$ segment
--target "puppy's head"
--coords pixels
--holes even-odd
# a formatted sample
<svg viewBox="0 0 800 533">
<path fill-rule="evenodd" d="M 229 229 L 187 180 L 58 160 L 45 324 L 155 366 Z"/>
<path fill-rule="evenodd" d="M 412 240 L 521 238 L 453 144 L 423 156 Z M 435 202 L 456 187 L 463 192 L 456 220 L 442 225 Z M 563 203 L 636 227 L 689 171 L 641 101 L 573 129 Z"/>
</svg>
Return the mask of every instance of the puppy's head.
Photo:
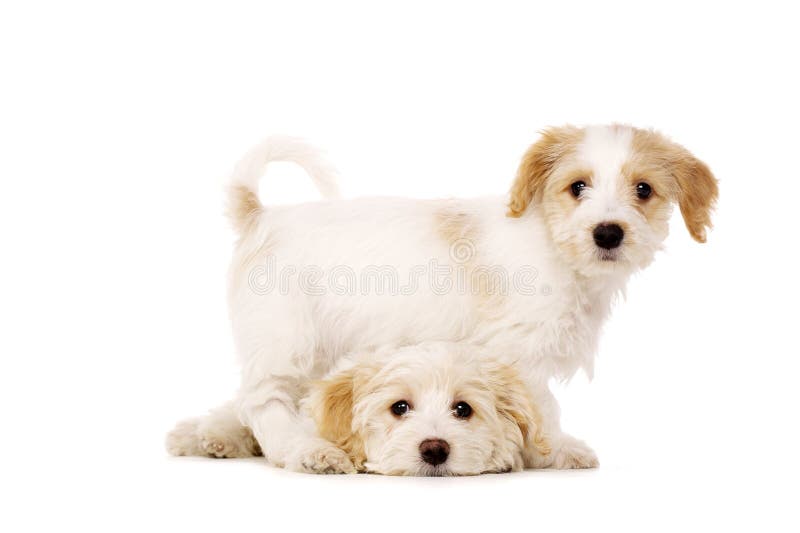
<svg viewBox="0 0 800 533">
<path fill-rule="evenodd" d="M 575 269 L 587 275 L 618 270 L 633 270 L 648 265 L 666 237 L 673 204 L 678 204 L 691 236 L 699 242 L 705 242 L 707 228 L 711 227 L 710 213 L 717 198 L 717 182 L 707 166 L 684 148 L 653 131 L 618 125 L 578 128 L 570 126 L 547 129 L 524 156 L 510 194 L 509 215 L 520 218 L 532 204 L 541 213 L 558 249 Z"/>
<path fill-rule="evenodd" d="M 359 469 L 382 474 L 432 476 L 463 475 L 518 470 L 523 467 L 523 452 L 527 447 L 545 454 L 550 452 L 539 430 L 539 416 L 525 387 L 512 368 L 476 355 L 470 348 L 445 343 L 400 349 L 377 357 L 371 356 L 319 383 L 308 399 L 321 436 L 335 443 L 347 451 Z"/>
</svg>

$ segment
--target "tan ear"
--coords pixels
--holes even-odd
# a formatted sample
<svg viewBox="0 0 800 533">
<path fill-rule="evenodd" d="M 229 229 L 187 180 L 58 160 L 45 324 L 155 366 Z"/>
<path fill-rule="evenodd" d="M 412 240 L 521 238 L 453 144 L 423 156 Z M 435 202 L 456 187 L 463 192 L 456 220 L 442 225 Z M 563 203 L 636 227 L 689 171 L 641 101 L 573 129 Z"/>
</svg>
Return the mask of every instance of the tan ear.
<svg viewBox="0 0 800 533">
<path fill-rule="evenodd" d="M 675 190 L 671 192 L 681 211 L 686 227 L 693 238 L 699 242 L 706 242 L 706 230 L 712 227 L 711 215 L 718 196 L 717 181 L 707 166 L 684 147 L 651 130 L 635 129 L 634 134 L 634 150 L 638 152 L 646 159 L 652 158 L 658 168 L 667 170 L 675 180 Z"/>
<path fill-rule="evenodd" d="M 696 158 L 683 148 L 679 147 L 673 167 L 673 175 L 678 185 L 678 203 L 688 231 L 695 240 L 702 243 L 706 241 L 706 230 L 712 228 L 711 215 L 718 196 L 718 188 L 717 181 L 706 164 Z"/>
<path fill-rule="evenodd" d="M 353 429 L 353 409 L 356 385 L 357 373 L 356 369 L 350 369 L 339 373 L 328 379 L 315 383 L 309 399 L 312 416 L 316 423 L 320 436 L 332 442 L 345 451 L 349 455 L 357 470 L 363 471 L 366 459 L 362 439 Z"/>
<path fill-rule="evenodd" d="M 541 416 L 526 386 L 512 367 L 504 365 L 497 365 L 489 370 L 490 385 L 494 394 L 497 408 L 499 414 L 514 422 L 519 428 L 523 438 L 523 442 L 526 447 L 531 446 L 542 455 L 548 455 L 551 450 L 541 430 Z"/>
<path fill-rule="evenodd" d="M 558 160 L 574 147 L 582 134 L 580 129 L 572 126 L 566 126 L 555 128 L 549 128 L 543 131 L 539 140 L 530 147 L 524 155 L 518 169 L 516 178 L 510 191 L 510 195 L 508 216 L 519 217 L 523 214 L 527 207 L 534 199 L 539 198 L 544 184 Z"/>
</svg>

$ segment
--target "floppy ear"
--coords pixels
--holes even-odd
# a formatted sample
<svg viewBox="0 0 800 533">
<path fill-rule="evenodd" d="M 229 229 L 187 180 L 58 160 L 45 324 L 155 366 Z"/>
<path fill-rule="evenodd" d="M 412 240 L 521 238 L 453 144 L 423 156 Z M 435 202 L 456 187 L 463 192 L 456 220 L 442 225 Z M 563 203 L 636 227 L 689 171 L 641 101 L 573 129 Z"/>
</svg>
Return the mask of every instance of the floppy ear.
<svg viewBox="0 0 800 533">
<path fill-rule="evenodd" d="M 558 160 L 574 147 L 581 134 L 580 129 L 572 126 L 565 126 L 556 128 L 549 128 L 541 132 L 541 138 L 529 148 L 523 157 L 517 172 L 517 175 L 510 192 L 510 196 L 508 216 L 515 217 L 520 217 L 532 201 L 539 198 L 544 184 Z"/>
<path fill-rule="evenodd" d="M 490 368 L 488 372 L 490 386 L 495 397 L 496 406 L 499 414 L 517 425 L 522 435 L 523 443 L 526 448 L 531 446 L 542 455 L 548 455 L 551 450 L 541 430 L 541 416 L 526 387 L 513 368 L 505 365 L 498 365 Z"/>
<path fill-rule="evenodd" d="M 712 227 L 711 214 L 718 196 L 717 181 L 707 166 L 684 147 L 666 138 L 653 130 L 634 130 L 634 149 L 647 159 L 651 158 L 659 170 L 667 170 L 674 180 L 676 186 L 670 194 L 678 204 L 688 231 L 697 242 L 706 242 L 706 229 Z"/>
<path fill-rule="evenodd" d="M 357 470 L 363 471 L 363 465 L 366 460 L 362 439 L 353 429 L 353 412 L 357 375 L 357 369 L 353 368 L 341 372 L 329 378 L 315 383 L 309 398 L 309 405 L 320 436 L 334 443 L 349 455 Z"/>
<path fill-rule="evenodd" d="M 717 181 L 706 164 L 696 158 L 683 147 L 678 146 L 673 164 L 673 174 L 678 186 L 678 204 L 688 230 L 692 237 L 698 242 L 706 242 L 706 229 L 712 227 L 711 218 L 711 213 L 718 197 L 718 188 Z"/>
</svg>

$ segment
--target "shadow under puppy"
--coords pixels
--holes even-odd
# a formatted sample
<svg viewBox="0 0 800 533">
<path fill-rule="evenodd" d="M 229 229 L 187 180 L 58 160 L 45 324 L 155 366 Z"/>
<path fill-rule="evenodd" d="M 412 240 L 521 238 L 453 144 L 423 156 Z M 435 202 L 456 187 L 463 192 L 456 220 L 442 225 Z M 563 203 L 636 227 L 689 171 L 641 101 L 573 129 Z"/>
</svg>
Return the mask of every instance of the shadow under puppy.
<svg viewBox="0 0 800 533">
<path fill-rule="evenodd" d="M 526 453 L 549 454 L 549 448 L 540 431 L 540 415 L 526 387 L 512 366 L 496 362 L 470 346 L 447 343 L 428 343 L 423 345 L 392 349 L 345 358 L 333 371 L 319 381 L 288 380 L 284 385 L 296 400 L 291 408 L 302 413 L 301 418 L 313 423 L 293 442 L 286 442 L 289 452 L 285 461 L 272 463 L 292 470 L 321 473 L 344 473 L 369 472 L 392 475 L 445 476 L 522 470 Z M 240 423 L 233 404 L 215 410 L 205 417 L 181 422 L 167 437 L 167 449 L 174 455 L 194 455 L 214 457 L 245 457 L 262 454 L 251 431 Z"/>
</svg>

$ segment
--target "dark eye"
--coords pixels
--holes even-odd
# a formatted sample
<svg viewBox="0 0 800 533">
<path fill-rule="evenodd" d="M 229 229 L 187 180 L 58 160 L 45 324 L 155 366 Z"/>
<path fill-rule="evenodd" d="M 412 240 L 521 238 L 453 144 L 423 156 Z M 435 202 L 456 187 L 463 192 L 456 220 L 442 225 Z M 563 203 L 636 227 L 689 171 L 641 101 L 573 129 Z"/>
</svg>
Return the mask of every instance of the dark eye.
<svg viewBox="0 0 800 533">
<path fill-rule="evenodd" d="M 583 181 L 577 181 L 571 184 L 571 191 L 574 197 L 578 198 L 580 195 L 582 191 L 586 186 L 586 183 Z"/>
<path fill-rule="evenodd" d="M 459 402 L 454 405 L 455 416 L 459 418 L 469 418 L 472 414 L 472 408 L 468 403 L 464 402 Z"/>
<path fill-rule="evenodd" d="M 408 412 L 410 408 L 408 402 L 404 400 L 400 400 L 391 405 L 390 409 L 393 414 L 397 416 L 402 416 Z"/>
<path fill-rule="evenodd" d="M 638 198 L 642 199 L 646 199 L 650 197 L 652 193 L 652 189 L 650 185 L 644 182 L 639 182 L 636 187 L 636 193 Z"/>
</svg>

